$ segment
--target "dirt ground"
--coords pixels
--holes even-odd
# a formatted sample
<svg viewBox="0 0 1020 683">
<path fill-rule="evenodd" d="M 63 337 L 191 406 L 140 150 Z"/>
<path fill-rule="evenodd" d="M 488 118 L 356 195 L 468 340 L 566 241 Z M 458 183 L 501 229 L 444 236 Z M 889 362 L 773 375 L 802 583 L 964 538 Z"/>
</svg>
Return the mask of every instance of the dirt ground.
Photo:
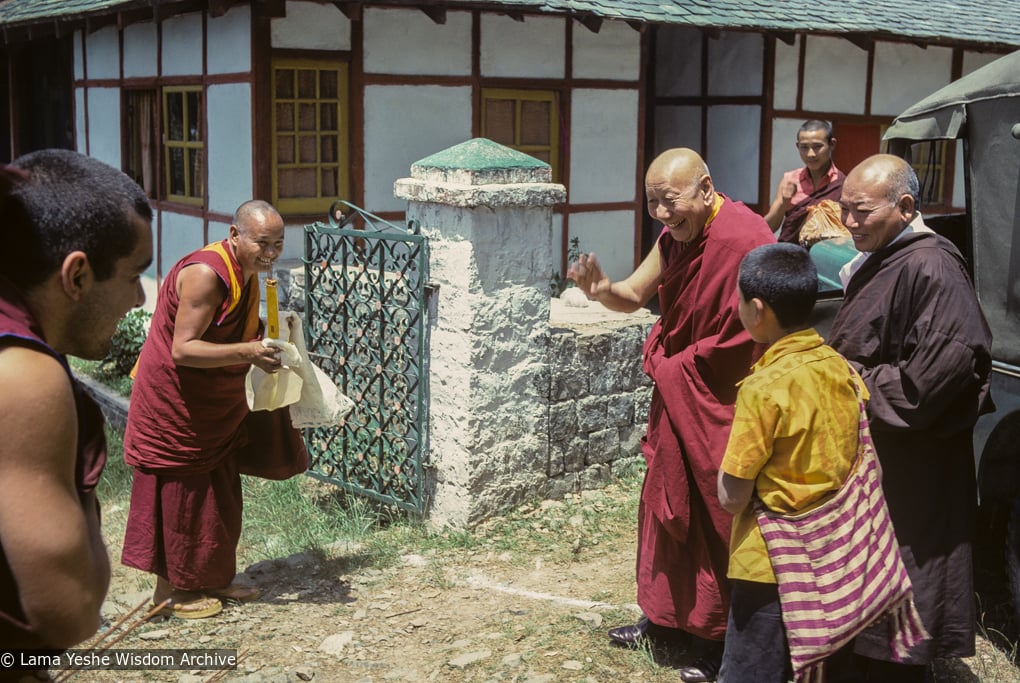
<svg viewBox="0 0 1020 683">
<path fill-rule="evenodd" d="M 615 484 L 606 489 L 524 509 L 510 522 L 498 519 L 475 531 L 478 543 L 399 555 L 399 560 L 381 568 L 357 561 L 359 548 L 336 547 L 325 557 L 303 554 L 266 560 L 246 568 L 245 577 L 264 591 L 258 602 L 228 606 L 220 616 L 204 620 L 151 622 L 135 628 L 112 647 L 119 649 L 222 648 L 237 651 L 242 660 L 236 669 L 217 674 L 213 671 L 78 671 L 70 681 L 202 681 L 383 683 L 388 681 L 495 682 L 677 682 L 677 668 L 692 658 L 683 651 L 628 650 L 612 646 L 604 634 L 609 627 L 632 622 L 638 613 L 634 600 L 634 522 L 597 521 L 632 493 Z M 938 663 L 937 681 L 1020 681 L 1020 675 L 1005 654 L 981 638 L 977 657 Z M 152 595 L 148 577 L 136 571 L 117 566 L 104 614 L 112 623 Z M 106 511 L 114 529 L 124 510 Z M 109 642 L 125 630 L 123 626 L 110 631 Z M 118 558 L 119 548 L 111 537 L 111 554 Z"/>
</svg>

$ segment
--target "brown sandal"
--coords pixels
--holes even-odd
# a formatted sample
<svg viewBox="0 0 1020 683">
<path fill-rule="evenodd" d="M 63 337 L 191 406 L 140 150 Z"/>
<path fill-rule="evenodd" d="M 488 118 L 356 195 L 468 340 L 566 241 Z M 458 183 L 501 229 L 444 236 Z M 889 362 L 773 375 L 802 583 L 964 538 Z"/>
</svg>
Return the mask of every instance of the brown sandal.
<svg viewBox="0 0 1020 683">
<path fill-rule="evenodd" d="M 172 601 L 153 616 L 173 617 L 184 619 L 200 619 L 215 616 L 222 612 L 223 606 L 221 601 L 214 597 L 201 596 L 193 600 L 183 601 Z"/>
</svg>

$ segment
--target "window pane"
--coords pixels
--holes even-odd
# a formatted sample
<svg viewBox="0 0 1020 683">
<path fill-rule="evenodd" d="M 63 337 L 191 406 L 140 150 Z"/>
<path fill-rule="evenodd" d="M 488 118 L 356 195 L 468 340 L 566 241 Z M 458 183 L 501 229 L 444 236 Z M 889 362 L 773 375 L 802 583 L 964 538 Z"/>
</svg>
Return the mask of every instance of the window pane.
<svg viewBox="0 0 1020 683">
<path fill-rule="evenodd" d="M 291 131 L 295 130 L 294 123 L 294 105 L 291 103 L 278 103 L 276 106 L 276 131 Z"/>
<path fill-rule="evenodd" d="M 522 101 L 521 106 L 521 136 L 520 145 L 550 145 L 550 127 L 551 103 L 538 101 Z"/>
<path fill-rule="evenodd" d="M 320 118 L 319 131 L 337 131 L 337 104 L 333 103 L 324 103 L 320 105 Z"/>
<path fill-rule="evenodd" d="M 338 161 L 338 149 L 337 138 L 334 136 L 324 136 L 321 138 L 320 149 L 321 153 L 320 160 L 325 163 L 334 162 Z"/>
<path fill-rule="evenodd" d="M 188 151 L 191 164 L 191 179 L 189 196 L 196 197 L 204 197 L 205 193 L 204 180 L 204 150 L 200 149 L 192 149 Z"/>
<path fill-rule="evenodd" d="M 278 194 L 282 198 L 316 197 L 316 170 L 312 169 L 281 169 L 278 173 Z"/>
<path fill-rule="evenodd" d="M 174 195 L 185 195 L 185 179 L 186 173 L 185 168 L 184 149 L 178 147 L 169 149 L 169 175 L 170 181 L 169 194 Z"/>
<path fill-rule="evenodd" d="M 126 161 L 124 171 L 143 188 L 148 196 L 156 197 L 155 171 L 156 167 L 156 156 L 159 152 L 156 136 L 156 123 L 157 99 L 155 90 L 126 90 L 125 95 L 126 124 L 124 131 L 124 145 Z"/>
<path fill-rule="evenodd" d="M 319 95 L 320 99 L 334 99 L 338 97 L 338 91 L 339 73 L 335 70 L 322 70 L 320 73 L 320 91 Z"/>
<path fill-rule="evenodd" d="M 508 100 L 486 100 L 485 119 L 484 123 L 485 137 L 496 142 L 507 145 L 515 144 L 514 127 L 514 118 L 515 102 Z"/>
<path fill-rule="evenodd" d="M 298 141 L 299 151 L 299 162 L 306 164 L 314 164 L 317 160 L 317 137 L 308 135 L 300 137 Z"/>
<path fill-rule="evenodd" d="M 201 103 L 201 92 L 187 92 L 188 113 L 187 118 L 189 129 L 188 141 L 200 141 L 204 139 L 202 128 Z"/>
<path fill-rule="evenodd" d="M 303 69 L 298 71 L 298 98 L 313 99 L 316 97 L 316 72 L 313 70 Z"/>
<path fill-rule="evenodd" d="M 295 140 L 293 136 L 280 135 L 277 140 L 277 162 L 286 164 L 294 162 L 295 155 L 294 148 Z"/>
<path fill-rule="evenodd" d="M 323 168 L 321 174 L 321 196 L 329 198 L 333 198 L 338 196 L 338 170 L 335 168 Z"/>
<path fill-rule="evenodd" d="M 183 93 L 177 92 L 166 92 L 167 110 L 167 134 L 169 140 L 180 141 L 184 141 L 184 116 Z"/>
<path fill-rule="evenodd" d="M 294 97 L 294 70 L 290 69 L 277 69 L 275 77 L 275 97 L 279 99 L 290 99 Z"/>
<path fill-rule="evenodd" d="M 314 104 L 299 104 L 298 113 L 298 130 L 303 131 L 316 131 L 316 108 Z"/>
</svg>

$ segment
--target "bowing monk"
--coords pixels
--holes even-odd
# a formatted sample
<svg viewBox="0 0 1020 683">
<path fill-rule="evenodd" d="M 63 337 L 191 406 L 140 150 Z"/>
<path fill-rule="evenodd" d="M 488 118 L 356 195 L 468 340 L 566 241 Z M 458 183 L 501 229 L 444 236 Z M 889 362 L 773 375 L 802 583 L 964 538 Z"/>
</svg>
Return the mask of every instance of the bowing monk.
<svg viewBox="0 0 1020 683">
<path fill-rule="evenodd" d="M 760 351 L 743 327 L 738 314 L 737 284 L 740 259 L 754 247 L 775 241 L 764 220 L 742 204 L 717 193 L 705 162 L 691 149 L 670 149 L 654 159 L 645 176 L 648 213 L 663 225 L 659 238 L 639 267 L 623 281 L 613 281 L 603 272 L 594 254 L 584 255 L 568 269 L 568 275 L 586 294 L 614 311 L 635 312 L 658 293 L 662 313 L 644 345 L 644 369 L 654 382 L 647 434 L 641 445 L 648 466 L 639 503 L 637 569 L 638 602 L 645 616 L 636 624 L 612 629 L 608 634 L 615 643 L 632 646 L 647 637 L 673 639 L 685 633 L 695 637 L 693 650 L 702 656 L 680 672 L 684 681 L 713 681 L 720 663 L 729 607 L 729 588 L 726 580 L 731 517 L 718 502 L 716 478 L 729 435 L 738 383 L 748 372 Z"/>
<path fill-rule="evenodd" d="M 122 557 L 125 565 L 157 575 L 153 604 L 171 601 L 163 613 L 181 618 L 205 618 L 220 613 L 224 599 L 242 602 L 258 598 L 258 588 L 234 581 L 242 515 L 241 479 L 245 450 L 251 440 L 247 419 L 251 414 L 246 400 L 245 376 L 252 365 L 272 374 L 281 368 L 279 352 L 260 343 L 258 272 L 269 272 L 284 247 L 284 223 L 279 213 L 267 202 L 255 200 L 242 204 L 235 213 L 228 238 L 187 255 L 171 268 L 160 288 L 150 330 L 140 354 L 124 440 L 125 461 L 135 469 Z M 281 422 L 280 430 L 286 430 L 302 450 L 300 433 Z"/>
<path fill-rule="evenodd" d="M 102 537 L 96 488 L 107 459 L 102 412 L 73 377 L 64 354 L 98 360 L 108 355 L 119 318 L 146 300 L 139 278 L 152 261 L 151 210 L 146 195 L 125 173 L 72 151 L 51 149 L 29 153 L 0 170 L 0 229 L 5 247 L 0 251 L 0 445 L 0 648 L 66 649 L 92 636 L 102 623 L 100 612 L 110 581 L 109 557 Z M 10 668 L 0 668 L 0 680 L 17 680 L 31 673 Z"/>
<path fill-rule="evenodd" d="M 796 146 L 804 167 L 786 172 L 783 176 L 773 201 L 764 217 L 772 231 L 778 230 L 778 241 L 799 243 L 801 228 L 808 217 L 810 208 L 825 200 L 839 201 L 845 174 L 835 166 L 832 157 L 837 141 L 832 135 L 832 128 L 830 122 L 819 120 L 807 120 L 798 130 Z"/>
</svg>

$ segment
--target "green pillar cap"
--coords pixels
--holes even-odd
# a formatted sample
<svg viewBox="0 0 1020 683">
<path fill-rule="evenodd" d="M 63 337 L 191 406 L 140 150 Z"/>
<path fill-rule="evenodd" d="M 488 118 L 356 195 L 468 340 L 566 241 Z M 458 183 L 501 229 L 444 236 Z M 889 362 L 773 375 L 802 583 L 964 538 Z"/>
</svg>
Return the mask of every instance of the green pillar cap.
<svg viewBox="0 0 1020 683">
<path fill-rule="evenodd" d="M 470 185 L 537 183 L 551 183 L 551 167 L 548 163 L 485 138 L 474 138 L 426 157 L 412 164 L 411 175 L 414 179 Z"/>
</svg>

